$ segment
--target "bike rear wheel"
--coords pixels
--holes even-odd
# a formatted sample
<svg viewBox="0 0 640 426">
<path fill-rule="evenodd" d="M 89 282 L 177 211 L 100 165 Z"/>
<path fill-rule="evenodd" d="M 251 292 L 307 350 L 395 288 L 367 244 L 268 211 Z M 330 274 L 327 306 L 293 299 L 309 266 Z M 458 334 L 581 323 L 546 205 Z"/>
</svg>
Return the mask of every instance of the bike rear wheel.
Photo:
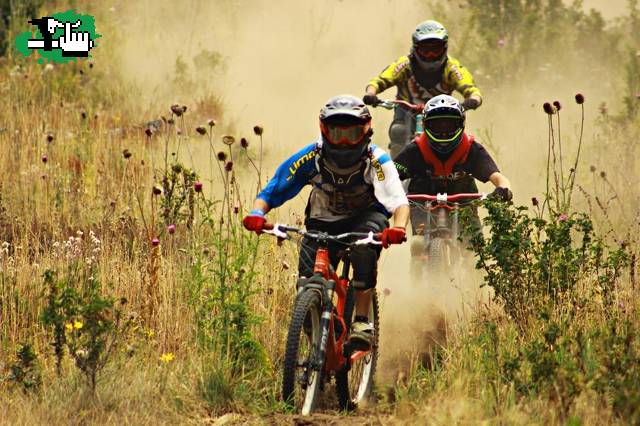
<svg viewBox="0 0 640 426">
<path fill-rule="evenodd" d="M 282 398 L 288 404 L 304 415 L 309 414 L 313 409 L 319 392 L 323 360 L 318 360 L 321 331 L 320 321 L 321 315 L 321 297 L 317 291 L 307 290 L 302 293 L 296 298 L 286 344 L 283 371 Z"/>
<path fill-rule="evenodd" d="M 369 321 L 373 322 L 374 328 L 374 337 L 371 351 L 365 355 L 356 350 L 352 355 L 352 361 L 350 361 L 350 368 L 346 371 L 341 371 L 336 374 L 336 388 L 340 409 L 354 410 L 361 403 L 365 401 L 370 397 L 373 387 L 378 355 L 379 329 L 379 307 L 377 294 L 374 290 L 369 310 Z"/>
</svg>

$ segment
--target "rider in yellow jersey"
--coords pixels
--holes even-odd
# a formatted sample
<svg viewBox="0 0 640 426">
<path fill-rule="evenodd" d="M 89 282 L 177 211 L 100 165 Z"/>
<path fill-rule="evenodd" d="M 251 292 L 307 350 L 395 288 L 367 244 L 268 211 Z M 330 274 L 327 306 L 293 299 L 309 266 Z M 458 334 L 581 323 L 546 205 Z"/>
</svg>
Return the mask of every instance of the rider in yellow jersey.
<svg viewBox="0 0 640 426">
<path fill-rule="evenodd" d="M 424 103 L 433 97 L 443 94 L 449 95 L 454 91 L 458 91 L 464 98 L 463 105 L 466 111 L 480 106 L 482 102 L 481 93 L 475 85 L 472 75 L 459 61 L 447 54 L 448 34 L 445 28 L 437 21 L 426 21 L 418 25 L 412 36 L 412 48 L 410 54 L 402 57 L 388 66 L 376 77 L 369 82 L 363 99 L 366 104 L 374 105 L 379 102 L 377 94 L 393 86 L 397 86 L 397 98 L 413 103 Z M 415 118 L 401 108 L 396 108 L 394 118 L 389 130 L 391 156 L 395 157 L 409 140 L 415 129 Z"/>
</svg>

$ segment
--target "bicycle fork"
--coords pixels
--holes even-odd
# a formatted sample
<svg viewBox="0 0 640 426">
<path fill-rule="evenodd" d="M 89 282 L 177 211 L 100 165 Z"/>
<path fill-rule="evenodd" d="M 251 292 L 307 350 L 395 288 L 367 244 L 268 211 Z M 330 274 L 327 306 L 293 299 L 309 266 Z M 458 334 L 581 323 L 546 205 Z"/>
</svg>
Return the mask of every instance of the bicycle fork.
<svg viewBox="0 0 640 426">
<path fill-rule="evenodd" d="M 321 333 L 318 351 L 318 359 L 316 359 L 313 368 L 320 372 L 324 366 L 328 341 L 330 336 L 331 320 L 333 307 L 332 298 L 335 287 L 335 283 L 332 279 L 327 282 L 329 284 L 323 297 L 327 303 L 323 303 L 324 308 L 321 316 L 320 325 Z"/>
</svg>

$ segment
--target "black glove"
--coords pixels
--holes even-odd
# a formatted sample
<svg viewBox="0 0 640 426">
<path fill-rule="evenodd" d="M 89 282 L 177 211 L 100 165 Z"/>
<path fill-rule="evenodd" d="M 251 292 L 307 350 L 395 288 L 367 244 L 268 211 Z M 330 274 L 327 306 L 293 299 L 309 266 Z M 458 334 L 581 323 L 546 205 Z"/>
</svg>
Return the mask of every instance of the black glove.
<svg viewBox="0 0 640 426">
<path fill-rule="evenodd" d="M 505 201 L 509 201 L 512 199 L 513 195 L 510 189 L 506 188 L 498 187 L 496 187 L 494 191 L 490 194 L 489 195 L 490 198 Z"/>
<path fill-rule="evenodd" d="M 469 97 L 464 100 L 462 104 L 465 110 L 471 110 L 475 109 L 479 107 L 481 103 L 477 98 L 473 97 Z"/>
<path fill-rule="evenodd" d="M 366 105 L 370 105 L 374 106 L 379 104 L 381 102 L 379 98 L 376 95 L 372 94 L 365 94 L 363 97 L 363 101 Z"/>
</svg>

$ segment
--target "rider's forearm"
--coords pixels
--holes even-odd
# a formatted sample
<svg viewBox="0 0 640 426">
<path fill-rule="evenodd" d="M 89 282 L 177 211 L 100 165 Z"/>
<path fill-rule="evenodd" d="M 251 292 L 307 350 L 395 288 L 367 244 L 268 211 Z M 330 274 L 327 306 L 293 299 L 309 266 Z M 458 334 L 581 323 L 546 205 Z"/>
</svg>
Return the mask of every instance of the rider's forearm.
<svg viewBox="0 0 640 426">
<path fill-rule="evenodd" d="M 403 205 L 398 207 L 397 207 L 393 214 L 393 223 L 395 227 L 399 227 L 406 228 L 408 224 L 410 215 L 410 210 L 409 205 Z"/>
<path fill-rule="evenodd" d="M 505 188 L 507 189 L 511 189 L 511 185 L 510 182 L 504 175 L 499 172 L 494 172 L 489 178 L 492 183 L 497 187 Z"/>
<path fill-rule="evenodd" d="M 270 208 L 267 202 L 260 198 L 257 198 L 254 203 L 253 209 L 256 210 L 260 210 L 264 212 L 266 214 L 270 209 Z"/>
</svg>

